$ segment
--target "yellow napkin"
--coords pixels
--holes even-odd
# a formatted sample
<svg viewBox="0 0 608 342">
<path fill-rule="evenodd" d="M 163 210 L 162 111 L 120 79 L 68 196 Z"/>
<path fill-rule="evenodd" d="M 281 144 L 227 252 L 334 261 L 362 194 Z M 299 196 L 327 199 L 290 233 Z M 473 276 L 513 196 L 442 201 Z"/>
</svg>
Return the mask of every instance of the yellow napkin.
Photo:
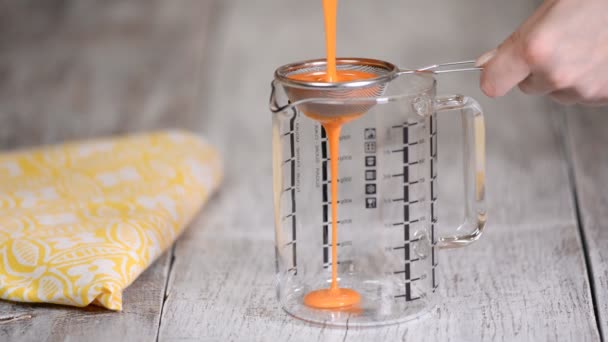
<svg viewBox="0 0 608 342">
<path fill-rule="evenodd" d="M 0 154 L 0 298 L 16 301 L 57 303 L 78 306 L 85 306 L 94 303 L 113 310 L 122 310 L 122 291 L 158 257 L 177 237 L 221 182 L 221 163 L 215 150 L 198 137 L 184 132 L 170 131 L 135 136 L 68 144 L 37 149 Z"/>
</svg>

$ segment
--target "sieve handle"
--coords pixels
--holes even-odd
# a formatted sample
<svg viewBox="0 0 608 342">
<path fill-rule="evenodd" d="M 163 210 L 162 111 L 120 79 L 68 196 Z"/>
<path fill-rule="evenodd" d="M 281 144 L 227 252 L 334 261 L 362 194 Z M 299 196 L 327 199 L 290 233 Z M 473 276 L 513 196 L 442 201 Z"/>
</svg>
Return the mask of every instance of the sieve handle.
<svg viewBox="0 0 608 342">
<path fill-rule="evenodd" d="M 485 187 L 485 121 L 483 112 L 478 102 L 472 98 L 460 95 L 436 97 L 435 108 L 437 112 L 450 111 L 460 111 L 462 117 L 463 133 L 463 160 L 464 182 L 464 222 L 459 226 L 455 235 L 440 237 L 438 243 L 439 248 L 452 248 L 463 247 L 477 240 L 483 232 L 486 222 Z"/>
<path fill-rule="evenodd" d="M 448 73 L 453 72 L 474 71 L 478 71 L 484 68 L 475 66 L 476 60 L 468 60 L 466 61 L 449 62 L 447 63 L 435 64 L 413 70 L 403 69 L 398 72 L 397 75 L 400 75 L 416 73 L 424 73 L 424 72 L 436 74 Z"/>
</svg>

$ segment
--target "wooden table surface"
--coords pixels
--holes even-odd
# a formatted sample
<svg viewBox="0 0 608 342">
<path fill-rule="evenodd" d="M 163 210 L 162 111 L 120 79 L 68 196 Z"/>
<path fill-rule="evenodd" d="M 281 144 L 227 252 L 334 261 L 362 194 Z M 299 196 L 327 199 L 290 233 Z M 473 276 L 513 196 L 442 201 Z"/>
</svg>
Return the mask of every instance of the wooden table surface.
<svg viewBox="0 0 608 342">
<path fill-rule="evenodd" d="M 440 258 L 440 305 L 427 319 L 376 329 L 334 329 L 312 326 L 288 317 L 277 305 L 275 290 L 270 148 L 269 84 L 275 67 L 291 61 L 324 56 L 320 1 L 272 0 L 131 0 L 0 0 L 0 148 L 9 149 L 128 132 L 177 127 L 203 133 L 223 151 L 227 176 L 222 188 L 174 245 L 125 291 L 123 313 L 92 307 L 84 309 L 0 302 L 0 341 L 405 341 L 597 341 L 608 332 L 608 133 L 608 110 L 558 106 L 544 99 L 527 97 L 516 92 L 497 100 L 488 99 L 478 91 L 478 74 L 456 74 L 440 77 L 440 93 L 459 92 L 478 97 L 487 114 L 487 187 L 489 222 L 483 239 L 467 248 L 442 252 Z M 496 45 L 533 11 L 538 2 L 527 0 L 495 1 L 471 0 L 447 1 L 353 0 L 340 2 L 338 54 L 377 57 L 409 68 L 445 61 L 469 59 Z M 460 123 L 446 113 L 440 117 L 440 191 L 441 229 L 450 229 L 461 217 L 459 134 Z"/>
</svg>

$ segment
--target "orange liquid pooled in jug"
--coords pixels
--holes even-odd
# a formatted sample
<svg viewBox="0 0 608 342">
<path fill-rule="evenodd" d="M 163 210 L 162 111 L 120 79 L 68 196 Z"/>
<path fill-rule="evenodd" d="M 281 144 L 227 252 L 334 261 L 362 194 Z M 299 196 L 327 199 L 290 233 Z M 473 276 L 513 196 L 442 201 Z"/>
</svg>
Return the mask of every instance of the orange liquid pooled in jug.
<svg viewBox="0 0 608 342">
<path fill-rule="evenodd" d="M 330 153 L 331 199 L 331 210 L 332 244 L 331 248 L 332 262 L 332 278 L 330 287 L 326 289 L 313 290 L 304 296 L 304 304 L 312 308 L 325 309 L 344 309 L 358 304 L 361 299 L 360 294 L 354 290 L 345 288 L 340 288 L 338 284 L 337 265 L 337 252 L 338 232 L 337 225 L 338 175 L 339 141 L 342 125 L 359 117 L 364 113 L 352 113 L 340 116 L 323 116 L 323 113 L 308 113 L 303 113 L 313 119 L 320 122 L 325 129 L 329 143 Z M 311 82 L 345 82 L 375 78 L 376 74 L 354 70 L 336 70 L 336 26 L 337 0 L 323 0 L 323 5 L 325 16 L 327 55 L 327 71 L 315 72 L 292 75 L 292 79 Z"/>
</svg>

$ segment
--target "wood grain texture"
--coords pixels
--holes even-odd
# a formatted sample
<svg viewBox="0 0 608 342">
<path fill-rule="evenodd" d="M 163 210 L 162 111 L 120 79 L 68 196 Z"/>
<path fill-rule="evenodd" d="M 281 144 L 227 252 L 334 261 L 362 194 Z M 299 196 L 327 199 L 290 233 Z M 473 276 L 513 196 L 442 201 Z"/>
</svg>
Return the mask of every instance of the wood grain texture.
<svg viewBox="0 0 608 342">
<path fill-rule="evenodd" d="M 172 127 L 196 129 L 201 121 L 201 86 L 203 58 L 212 1 L 180 0 L 180 6 L 164 1 L 51 0 L 47 1 L 21 0 L 14 1 L 2 0 L 0 4 L 0 150 L 113 134 Z M 123 312 L 117 313 L 94 307 L 82 309 L 53 306 L 0 302 L 0 341 L 154 341 L 157 336 L 165 290 L 172 255 L 169 251 L 161 257 L 123 293 Z"/>
<path fill-rule="evenodd" d="M 207 84 L 209 115 L 203 128 L 211 140 L 219 144 L 226 158 L 227 179 L 218 197 L 177 244 L 159 336 L 160 341 L 370 341 L 595 341 L 599 340 L 559 127 L 561 117 L 544 101 L 515 94 L 496 101 L 481 99 L 488 114 L 488 210 L 490 215 L 487 233 L 479 242 L 466 249 L 442 252 L 440 283 L 443 300 L 431 317 L 400 325 L 366 330 L 318 328 L 290 318 L 280 310 L 275 298 L 274 258 L 270 155 L 270 114 L 266 108 L 273 69 L 286 62 L 323 56 L 321 14 L 318 2 L 265 0 L 253 1 L 223 0 L 214 17 Z M 463 2 L 410 2 L 390 0 L 378 2 L 360 1 L 343 2 L 340 9 L 339 55 L 362 55 L 386 59 L 410 67 L 445 61 L 469 59 L 496 45 L 535 8 L 531 1 L 488 2 L 473 0 Z M 458 221 L 461 212 L 460 177 L 457 173 L 460 158 L 457 146 L 459 123 L 455 116 L 443 114 L 440 123 L 440 210 L 445 232 Z M 455 75 L 441 78 L 441 92 L 462 91 L 480 98 L 476 75 Z"/>
<path fill-rule="evenodd" d="M 593 109 L 573 107 L 562 109 L 567 112 L 566 120 L 567 126 L 567 142 L 571 157 L 574 178 L 580 212 L 580 217 L 586 245 L 594 289 L 599 324 L 604 338 L 608 332 L 608 273 L 608 221 L 607 207 L 608 209 L 608 109 Z"/>
</svg>

